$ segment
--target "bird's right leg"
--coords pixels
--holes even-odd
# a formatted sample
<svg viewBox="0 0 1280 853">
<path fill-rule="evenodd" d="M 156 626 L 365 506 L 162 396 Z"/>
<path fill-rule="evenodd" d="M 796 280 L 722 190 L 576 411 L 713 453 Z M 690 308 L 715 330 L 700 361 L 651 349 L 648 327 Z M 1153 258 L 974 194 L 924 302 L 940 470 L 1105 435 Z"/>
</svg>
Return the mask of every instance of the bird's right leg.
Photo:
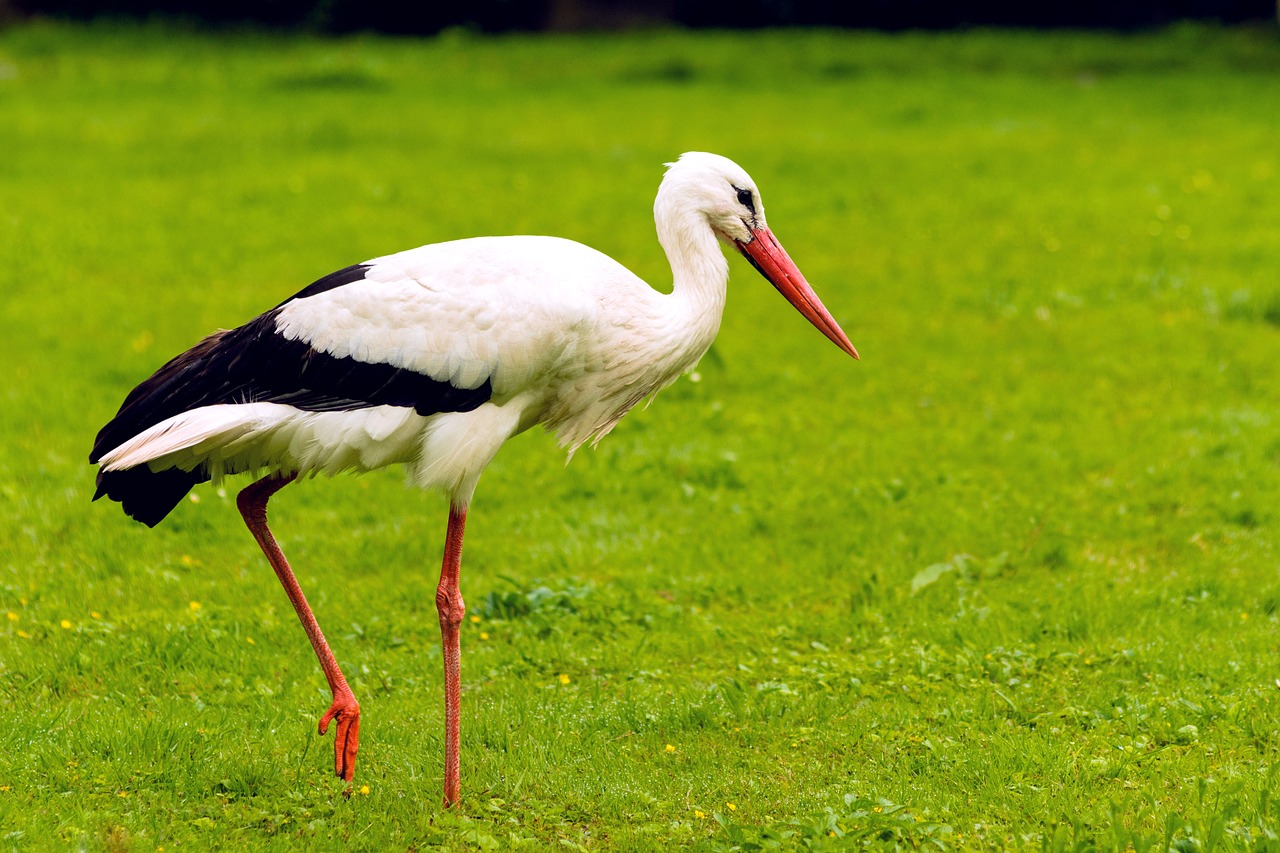
<svg viewBox="0 0 1280 853">
<path fill-rule="evenodd" d="M 319 733 L 326 734 L 330 720 L 336 720 L 335 757 L 335 774 L 348 782 L 352 781 L 359 737 L 359 706 L 324 637 L 312 611 L 283 553 L 267 525 L 267 502 L 273 494 L 296 479 L 297 474 L 279 475 L 273 474 L 255 482 L 241 491 L 237 498 L 237 504 L 246 524 L 273 568 L 292 604 L 312 644 L 333 695 L 333 703 L 319 721 Z"/>
</svg>

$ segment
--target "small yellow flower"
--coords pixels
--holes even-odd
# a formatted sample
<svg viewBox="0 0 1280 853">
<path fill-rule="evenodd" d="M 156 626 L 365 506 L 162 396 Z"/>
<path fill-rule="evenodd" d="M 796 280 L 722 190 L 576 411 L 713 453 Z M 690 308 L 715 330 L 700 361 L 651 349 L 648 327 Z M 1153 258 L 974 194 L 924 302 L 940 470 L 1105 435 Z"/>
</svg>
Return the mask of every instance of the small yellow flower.
<svg viewBox="0 0 1280 853">
<path fill-rule="evenodd" d="M 570 677 L 566 674 L 560 674 L 559 677 L 559 681 L 561 685 L 568 685 L 571 681 Z"/>
<path fill-rule="evenodd" d="M 247 642 L 252 645 L 256 645 L 256 641 L 251 637 L 246 637 Z"/>
<path fill-rule="evenodd" d="M 73 627 L 71 620 L 64 619 L 60 621 L 60 626 L 64 629 L 69 629 Z"/>
<path fill-rule="evenodd" d="M 694 813 L 696 818 L 703 819 L 707 816 L 703 811 L 695 809 Z"/>
<path fill-rule="evenodd" d="M 490 635 L 486 632 L 481 631 L 483 632 L 480 632 L 479 636 L 481 640 L 488 640 Z"/>
<path fill-rule="evenodd" d="M 194 612 L 199 611 L 202 607 L 201 603 L 197 601 L 189 601 L 189 608 Z"/>
<path fill-rule="evenodd" d="M 880 813 L 884 810 L 883 809 L 882 807 L 877 805 L 878 806 L 873 807 L 872 811 L 875 813 Z"/>
<path fill-rule="evenodd" d="M 9 785 L 2 785 L 4 786 L 0 786 L 0 792 L 7 792 L 11 790 L 11 786 Z"/>
<path fill-rule="evenodd" d="M 665 745 L 664 751 L 667 753 L 673 753 L 677 750 L 673 745 L 669 743 Z"/>
<path fill-rule="evenodd" d="M 127 791 L 121 791 L 117 793 L 120 798 L 127 798 L 129 795 Z"/>
<path fill-rule="evenodd" d="M 476 615 L 469 616 L 472 623 L 479 623 L 482 621 L 480 616 Z"/>
<path fill-rule="evenodd" d="M 1242 620 L 1246 620 L 1249 618 L 1249 614 L 1247 612 L 1243 612 L 1239 615 Z"/>
<path fill-rule="evenodd" d="M 9 621 L 15 622 L 19 620 L 19 615 L 15 612 L 9 611 L 6 615 Z"/>
<path fill-rule="evenodd" d="M 32 636 L 30 634 L 22 630 L 18 630 L 16 635 L 21 638 L 28 639 Z"/>
<path fill-rule="evenodd" d="M 370 787 L 367 785 L 362 785 L 360 789 L 360 795 L 368 795 L 370 792 Z"/>
<path fill-rule="evenodd" d="M 101 614 L 96 611 L 91 611 L 90 616 L 94 619 L 101 619 Z"/>
<path fill-rule="evenodd" d="M 730 811 L 736 811 L 737 808 L 735 804 L 731 802 L 726 802 L 726 808 Z"/>
<path fill-rule="evenodd" d="M 828 837 L 836 837 L 836 833 L 833 829 L 828 832 Z"/>
</svg>

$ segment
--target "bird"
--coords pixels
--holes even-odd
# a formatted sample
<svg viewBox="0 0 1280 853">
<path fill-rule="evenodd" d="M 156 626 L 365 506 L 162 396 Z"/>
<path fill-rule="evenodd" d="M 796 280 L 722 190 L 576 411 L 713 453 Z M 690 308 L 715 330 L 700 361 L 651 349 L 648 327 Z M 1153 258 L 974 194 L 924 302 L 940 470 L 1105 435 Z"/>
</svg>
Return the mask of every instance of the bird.
<svg viewBox="0 0 1280 853">
<path fill-rule="evenodd" d="M 720 244 L 736 250 L 833 344 L 856 360 L 858 352 L 766 224 L 763 202 L 754 180 L 732 160 L 709 152 L 687 152 L 666 165 L 654 204 L 655 227 L 674 277 L 669 293 L 655 289 L 610 257 L 575 241 L 549 236 L 485 236 L 431 244 L 365 261 L 328 274 L 238 328 L 215 331 L 166 363 L 125 397 L 116 415 L 98 431 L 88 461 L 97 466 L 95 495 L 119 502 L 126 516 L 154 528 L 199 484 L 247 472 L 255 478 L 237 494 L 237 508 L 292 602 L 328 682 L 333 701 L 318 722 L 321 736 L 335 723 L 334 771 L 351 784 L 359 743 L 360 707 L 267 521 L 267 503 L 280 489 L 301 478 L 403 465 L 411 484 L 447 494 L 449 511 L 436 601 L 443 649 L 445 708 L 444 807 L 460 803 L 460 626 L 466 611 L 459 578 L 467 515 L 480 475 L 508 439 L 538 424 L 553 432 L 569 457 L 584 444 L 600 442 L 628 411 L 694 368 L 718 333 L 727 296 L 729 264 Z"/>
</svg>

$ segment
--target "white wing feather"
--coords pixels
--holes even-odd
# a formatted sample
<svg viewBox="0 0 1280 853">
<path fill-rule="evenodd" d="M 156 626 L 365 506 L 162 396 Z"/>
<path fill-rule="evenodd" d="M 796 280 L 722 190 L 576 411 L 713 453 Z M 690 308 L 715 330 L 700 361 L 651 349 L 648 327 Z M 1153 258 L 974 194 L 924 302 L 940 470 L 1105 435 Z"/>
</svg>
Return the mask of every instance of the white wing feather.
<svg viewBox="0 0 1280 853">
<path fill-rule="evenodd" d="M 277 314 L 277 329 L 288 339 L 299 339 L 331 355 L 411 369 L 462 388 L 476 388 L 489 378 L 497 401 L 528 388 L 542 376 L 572 370 L 583 331 L 597 327 L 603 289 L 640 287 L 654 292 L 610 258 L 576 242 L 550 237 L 485 237 L 430 245 L 373 260 L 364 280 L 286 303 Z"/>
</svg>

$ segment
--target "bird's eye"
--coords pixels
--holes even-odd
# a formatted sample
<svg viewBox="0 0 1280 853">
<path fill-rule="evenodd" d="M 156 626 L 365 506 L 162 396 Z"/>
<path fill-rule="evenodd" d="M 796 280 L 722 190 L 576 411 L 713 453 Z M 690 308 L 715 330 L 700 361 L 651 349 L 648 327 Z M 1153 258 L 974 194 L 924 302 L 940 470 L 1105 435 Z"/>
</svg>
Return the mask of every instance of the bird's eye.
<svg viewBox="0 0 1280 853">
<path fill-rule="evenodd" d="M 750 190 L 744 189 L 739 189 L 737 193 L 737 199 L 739 203 L 745 206 L 754 213 L 754 205 L 753 196 Z"/>
</svg>

